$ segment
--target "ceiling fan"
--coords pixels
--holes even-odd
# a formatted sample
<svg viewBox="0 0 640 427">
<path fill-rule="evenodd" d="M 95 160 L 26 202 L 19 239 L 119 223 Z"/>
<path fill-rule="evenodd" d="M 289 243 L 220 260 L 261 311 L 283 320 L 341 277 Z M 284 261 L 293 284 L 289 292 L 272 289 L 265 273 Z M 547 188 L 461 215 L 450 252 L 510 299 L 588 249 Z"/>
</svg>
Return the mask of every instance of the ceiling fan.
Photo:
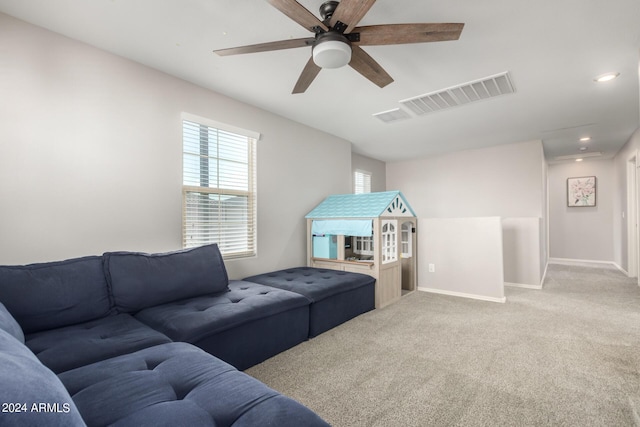
<svg viewBox="0 0 640 427">
<path fill-rule="evenodd" d="M 293 94 L 305 92 L 322 68 L 338 68 L 348 64 L 366 78 L 382 88 L 394 81 L 390 75 L 359 46 L 403 44 L 455 40 L 459 39 L 464 23 L 426 23 L 377 25 L 356 27 L 358 23 L 374 4 L 376 0 L 357 0 L 325 1 L 320 7 L 321 21 L 296 0 L 266 0 L 272 5 L 294 21 L 315 34 L 314 37 L 278 41 L 218 50 L 213 51 L 221 56 L 278 50 L 312 46 L 312 55 L 303 70 L 293 90 Z"/>
</svg>

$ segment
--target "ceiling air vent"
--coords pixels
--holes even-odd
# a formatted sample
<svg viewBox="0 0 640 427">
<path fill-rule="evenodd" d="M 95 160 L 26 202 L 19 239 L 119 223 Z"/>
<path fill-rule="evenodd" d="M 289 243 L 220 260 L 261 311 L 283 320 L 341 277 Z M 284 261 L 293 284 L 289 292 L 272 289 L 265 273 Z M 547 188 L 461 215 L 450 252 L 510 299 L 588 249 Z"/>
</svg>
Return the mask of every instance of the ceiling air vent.
<svg viewBox="0 0 640 427">
<path fill-rule="evenodd" d="M 553 159 L 557 161 L 568 160 L 574 160 L 580 158 L 586 158 L 597 157 L 602 156 L 602 152 L 587 152 L 589 153 L 574 154 L 570 155 L 558 156 Z"/>
<path fill-rule="evenodd" d="M 411 117 L 407 112 L 399 108 L 394 109 L 374 114 L 372 115 L 375 117 L 386 123 L 394 122 L 400 120 L 407 119 Z"/>
<path fill-rule="evenodd" d="M 434 92 L 407 99 L 400 101 L 400 104 L 406 107 L 415 114 L 420 115 L 470 103 L 507 94 L 514 93 L 515 91 L 507 71 L 499 74 Z"/>
</svg>

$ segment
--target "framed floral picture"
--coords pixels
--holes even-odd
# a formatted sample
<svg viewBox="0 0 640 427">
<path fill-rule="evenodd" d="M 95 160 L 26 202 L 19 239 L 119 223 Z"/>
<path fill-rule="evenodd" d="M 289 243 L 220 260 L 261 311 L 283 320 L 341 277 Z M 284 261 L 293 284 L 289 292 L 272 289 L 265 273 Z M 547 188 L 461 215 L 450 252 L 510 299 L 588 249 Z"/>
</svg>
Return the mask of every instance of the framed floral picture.
<svg viewBox="0 0 640 427">
<path fill-rule="evenodd" d="M 576 177 L 567 179 L 567 207 L 591 207 L 596 206 L 596 176 L 588 176 L 586 177 Z"/>
</svg>

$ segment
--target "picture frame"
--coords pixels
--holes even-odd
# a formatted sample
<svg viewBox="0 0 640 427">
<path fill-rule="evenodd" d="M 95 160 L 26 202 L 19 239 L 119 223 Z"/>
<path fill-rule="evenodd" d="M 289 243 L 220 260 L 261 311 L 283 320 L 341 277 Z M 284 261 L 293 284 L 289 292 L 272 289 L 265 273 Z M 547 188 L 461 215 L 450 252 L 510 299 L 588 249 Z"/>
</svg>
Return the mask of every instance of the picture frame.
<svg viewBox="0 0 640 427">
<path fill-rule="evenodd" d="M 567 179 L 567 207 L 596 207 L 597 185 L 597 180 L 596 176 L 586 176 L 584 177 L 571 177 Z"/>
</svg>

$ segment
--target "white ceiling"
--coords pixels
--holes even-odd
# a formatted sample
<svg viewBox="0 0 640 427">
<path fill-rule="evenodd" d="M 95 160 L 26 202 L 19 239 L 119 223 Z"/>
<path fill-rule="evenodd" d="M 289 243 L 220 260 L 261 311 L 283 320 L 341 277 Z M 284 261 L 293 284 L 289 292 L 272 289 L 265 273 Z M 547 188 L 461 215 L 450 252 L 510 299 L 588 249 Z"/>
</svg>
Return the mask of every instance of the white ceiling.
<svg viewBox="0 0 640 427">
<path fill-rule="evenodd" d="M 466 24 L 459 41 L 372 47 L 363 47 L 396 81 L 381 90 L 349 67 L 322 71 L 304 94 L 291 95 L 291 91 L 310 54 L 310 47 L 220 58 L 212 50 L 313 35 L 262 0 L 0 0 L 0 11 L 133 60 L 210 89 L 351 141 L 355 152 L 388 162 L 450 151 L 541 139 L 548 159 L 579 153 L 579 137 L 592 136 L 588 151 L 613 156 L 639 125 L 638 55 L 640 46 L 640 1 L 636 0 L 539 0 L 378 0 L 360 24 L 364 25 L 421 22 L 461 22 Z M 398 101 L 506 71 L 510 73 L 515 93 L 386 125 L 371 114 L 399 107 Z M 609 71 L 620 72 L 620 77 L 606 84 L 594 84 L 593 77 Z M 315 15 L 323 0 L 300 0 Z"/>
</svg>

